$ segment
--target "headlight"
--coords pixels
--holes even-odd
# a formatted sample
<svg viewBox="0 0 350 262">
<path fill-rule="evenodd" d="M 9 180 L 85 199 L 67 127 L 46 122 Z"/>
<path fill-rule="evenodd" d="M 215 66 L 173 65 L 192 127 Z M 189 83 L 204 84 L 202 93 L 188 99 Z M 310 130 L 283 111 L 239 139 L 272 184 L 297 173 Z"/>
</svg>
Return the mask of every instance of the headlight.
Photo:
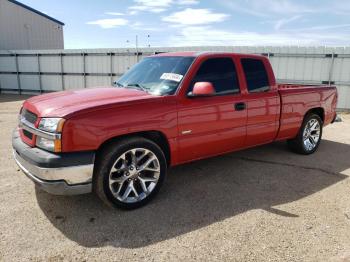
<svg viewBox="0 0 350 262">
<path fill-rule="evenodd" d="M 60 118 L 42 118 L 39 124 L 38 128 L 44 131 L 55 133 L 53 132 L 61 132 L 63 127 L 64 119 Z"/>
<path fill-rule="evenodd" d="M 42 118 L 39 123 L 38 128 L 39 129 L 48 132 L 57 134 L 62 132 L 63 126 L 65 119 L 61 118 Z M 39 135 L 37 135 L 36 140 L 36 146 L 43 149 L 53 152 L 61 152 L 61 140 L 59 135 L 58 138 L 60 139 L 51 139 L 45 138 Z"/>
</svg>

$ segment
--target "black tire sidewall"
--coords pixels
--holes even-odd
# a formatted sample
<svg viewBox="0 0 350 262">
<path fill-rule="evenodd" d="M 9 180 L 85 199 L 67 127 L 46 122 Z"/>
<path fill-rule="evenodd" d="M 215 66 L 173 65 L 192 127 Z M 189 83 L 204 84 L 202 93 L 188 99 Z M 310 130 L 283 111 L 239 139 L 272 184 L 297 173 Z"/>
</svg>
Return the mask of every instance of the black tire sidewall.
<svg viewBox="0 0 350 262">
<path fill-rule="evenodd" d="M 99 179 L 102 179 L 103 190 L 106 197 L 113 205 L 119 208 L 126 209 L 132 209 L 140 207 L 147 203 L 159 192 L 160 188 L 164 181 L 166 174 L 167 170 L 167 166 L 165 157 L 160 147 L 153 142 L 149 140 L 141 138 L 139 139 L 135 138 L 127 141 L 122 141 L 118 143 L 114 147 L 110 147 L 111 153 L 108 160 L 106 161 L 104 166 L 101 167 L 101 173 Z M 160 167 L 160 174 L 159 179 L 155 187 L 151 193 L 144 199 L 138 202 L 134 203 L 125 203 L 120 201 L 114 197 L 109 187 L 109 173 L 114 163 L 120 155 L 133 148 L 145 148 L 153 152 L 157 157 L 159 161 Z"/>
</svg>

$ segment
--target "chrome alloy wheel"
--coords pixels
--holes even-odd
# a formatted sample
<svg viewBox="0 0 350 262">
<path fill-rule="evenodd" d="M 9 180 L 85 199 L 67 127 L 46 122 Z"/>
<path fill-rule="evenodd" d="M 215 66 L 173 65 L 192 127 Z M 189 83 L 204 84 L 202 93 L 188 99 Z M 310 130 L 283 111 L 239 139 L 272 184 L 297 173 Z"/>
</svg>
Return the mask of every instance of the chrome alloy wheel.
<svg viewBox="0 0 350 262">
<path fill-rule="evenodd" d="M 307 151 L 310 151 L 314 149 L 317 145 L 320 138 L 321 129 L 319 121 L 317 121 L 317 120 L 313 118 L 309 120 L 305 126 L 303 133 L 303 140 L 304 146 Z"/>
<path fill-rule="evenodd" d="M 160 165 L 157 156 L 150 150 L 143 148 L 135 148 L 127 151 L 120 155 L 117 160 L 113 164 L 109 174 L 109 187 L 114 197 L 124 203 L 133 203 L 138 202 L 146 198 L 153 190 L 157 184 L 160 174 Z"/>
</svg>

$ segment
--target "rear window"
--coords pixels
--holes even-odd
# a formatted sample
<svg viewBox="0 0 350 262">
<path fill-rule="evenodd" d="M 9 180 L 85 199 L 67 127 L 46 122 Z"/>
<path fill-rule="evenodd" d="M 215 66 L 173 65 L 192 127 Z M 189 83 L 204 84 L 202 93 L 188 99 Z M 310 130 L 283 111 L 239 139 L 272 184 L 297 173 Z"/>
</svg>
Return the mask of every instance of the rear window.
<svg viewBox="0 0 350 262">
<path fill-rule="evenodd" d="M 266 70 L 262 60 L 257 59 L 245 58 L 240 60 L 243 68 L 247 84 L 248 91 L 251 93 L 254 92 L 261 92 L 269 90 L 269 82 Z"/>
</svg>

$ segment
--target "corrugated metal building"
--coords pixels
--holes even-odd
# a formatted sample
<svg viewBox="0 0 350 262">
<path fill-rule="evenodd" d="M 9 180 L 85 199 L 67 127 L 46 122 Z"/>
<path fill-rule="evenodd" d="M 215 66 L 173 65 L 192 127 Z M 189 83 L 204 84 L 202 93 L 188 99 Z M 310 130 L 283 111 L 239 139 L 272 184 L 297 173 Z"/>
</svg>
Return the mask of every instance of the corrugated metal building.
<svg viewBox="0 0 350 262">
<path fill-rule="evenodd" d="M 37 49 L 64 49 L 63 30 L 64 23 L 21 3 L 14 0 L 0 0 L 0 50 Z"/>
</svg>

